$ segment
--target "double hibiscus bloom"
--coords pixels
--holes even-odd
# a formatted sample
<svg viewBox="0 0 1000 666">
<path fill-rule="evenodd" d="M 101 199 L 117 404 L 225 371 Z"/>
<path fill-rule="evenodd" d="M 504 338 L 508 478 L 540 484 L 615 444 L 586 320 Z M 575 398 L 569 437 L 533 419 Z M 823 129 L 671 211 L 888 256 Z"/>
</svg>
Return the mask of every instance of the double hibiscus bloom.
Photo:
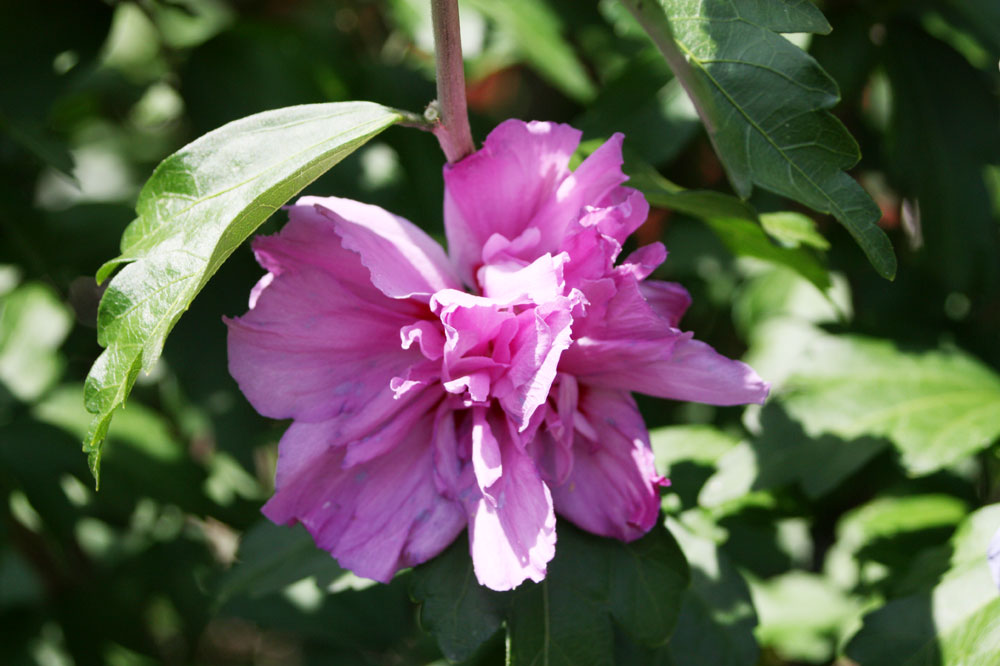
<svg viewBox="0 0 1000 666">
<path fill-rule="evenodd" d="M 568 166 L 581 134 L 567 125 L 509 120 L 492 131 L 481 150 L 445 168 L 444 221 L 451 257 L 419 227 L 380 208 L 345 199 L 305 197 L 289 208 L 289 222 L 278 235 L 255 239 L 254 252 L 267 273 L 253 290 L 247 315 L 228 321 L 230 370 L 248 399 L 266 417 L 294 420 L 280 442 L 275 493 L 262 510 L 275 523 L 303 523 L 318 544 L 356 574 L 387 582 L 397 570 L 434 558 L 466 527 L 478 581 L 495 590 L 510 590 L 527 579 L 541 580 L 556 549 L 556 514 L 595 534 L 629 541 L 646 533 L 657 521 L 662 480 L 655 470 L 647 430 L 630 392 L 722 405 L 762 402 L 769 388 L 747 365 L 724 357 L 676 327 L 691 298 L 678 284 L 646 279 L 667 257 L 662 243 L 647 244 L 615 265 L 626 238 L 646 219 L 649 206 L 639 191 L 622 186 L 621 134 L 614 136 L 571 172 Z"/>
</svg>

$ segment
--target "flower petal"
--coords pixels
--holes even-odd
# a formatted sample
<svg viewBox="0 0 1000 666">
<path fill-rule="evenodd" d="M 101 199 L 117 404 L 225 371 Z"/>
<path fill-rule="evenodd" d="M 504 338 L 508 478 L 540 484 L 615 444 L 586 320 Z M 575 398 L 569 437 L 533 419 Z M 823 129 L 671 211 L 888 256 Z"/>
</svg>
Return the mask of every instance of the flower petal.
<svg viewBox="0 0 1000 666">
<path fill-rule="evenodd" d="M 589 436 L 578 430 L 574 441 L 572 471 L 565 483 L 551 490 L 556 511 L 583 529 L 599 535 L 630 541 L 640 537 L 653 527 L 659 514 L 660 502 L 658 489 L 665 481 L 656 473 L 646 427 L 634 401 L 627 392 L 595 388 L 580 385 L 579 418 L 584 418 L 594 429 Z"/>
<path fill-rule="evenodd" d="M 460 287 L 460 282 L 442 247 L 422 230 L 404 218 L 392 214 L 379 207 L 336 197 L 303 197 L 298 200 L 296 207 L 314 207 L 317 212 L 333 221 L 344 247 L 359 254 L 363 265 L 369 270 L 373 284 L 386 295 L 393 298 L 408 298 L 418 296 L 426 302 L 430 295 L 442 289 Z"/>
<path fill-rule="evenodd" d="M 542 481 L 531 459 L 512 439 L 511 428 L 495 419 L 490 420 L 501 450 L 503 474 L 489 490 L 491 497 L 484 496 L 473 502 L 470 508 L 470 545 L 476 576 L 480 583 L 494 590 L 500 591 L 513 589 L 529 578 L 537 582 L 544 578 L 548 562 L 554 557 L 556 537 L 555 518 L 550 491 Z"/>
<path fill-rule="evenodd" d="M 658 397 L 723 405 L 762 403 L 770 388 L 747 364 L 721 356 L 705 343 L 691 339 L 692 334 L 679 331 L 653 310 L 640 292 L 639 283 L 627 275 L 617 281 L 618 290 L 597 322 L 591 316 L 580 326 L 584 332 L 562 356 L 560 371 L 576 375 L 579 381 L 602 387 L 634 391 Z"/>
<path fill-rule="evenodd" d="M 393 403 L 389 382 L 422 357 L 418 350 L 402 350 L 398 331 L 427 311 L 425 305 L 391 299 L 373 287 L 356 253 L 343 249 L 330 221 L 293 211 L 292 220 L 279 235 L 257 240 L 255 247 L 258 257 L 274 277 L 257 292 L 253 309 L 242 317 L 226 320 L 229 330 L 229 368 L 244 394 L 261 414 L 274 418 L 292 418 L 315 422 L 337 416 L 369 422 L 383 417 L 401 405 Z"/>
<path fill-rule="evenodd" d="M 483 249 L 490 236 L 498 234 L 513 240 L 528 227 L 531 220 L 569 174 L 568 163 L 579 142 L 582 133 L 566 125 L 540 122 L 527 123 L 512 119 L 501 123 L 487 137 L 482 148 L 459 162 L 444 168 L 445 192 L 444 215 L 449 251 L 463 280 L 470 285 L 474 284 L 475 271 L 483 262 Z"/>
<path fill-rule="evenodd" d="M 342 566 L 361 576 L 387 583 L 398 569 L 423 562 L 440 552 L 461 532 L 467 520 L 461 505 L 440 495 L 434 485 L 432 452 L 433 412 L 417 419 L 388 452 L 368 462 L 345 469 L 343 465 L 346 448 L 337 445 L 336 425 L 329 421 L 318 423 L 293 422 L 280 443 L 276 493 L 263 508 L 264 515 L 279 524 L 302 523 L 313 536 L 318 546 L 330 552 Z"/>
<path fill-rule="evenodd" d="M 677 283 L 654 280 L 647 280 L 640 283 L 640 290 L 643 296 L 654 312 L 661 317 L 672 327 L 676 327 L 691 303 L 690 293 L 681 285 Z"/>
</svg>

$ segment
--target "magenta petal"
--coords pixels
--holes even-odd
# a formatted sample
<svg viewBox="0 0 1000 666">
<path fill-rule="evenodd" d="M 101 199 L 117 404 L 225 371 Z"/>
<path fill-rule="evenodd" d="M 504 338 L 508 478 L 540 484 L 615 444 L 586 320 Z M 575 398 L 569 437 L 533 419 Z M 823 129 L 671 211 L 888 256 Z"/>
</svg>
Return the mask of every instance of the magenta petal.
<svg viewBox="0 0 1000 666">
<path fill-rule="evenodd" d="M 568 163 L 579 142 L 582 133 L 568 126 L 550 123 L 507 120 L 495 128 L 488 136 L 481 150 L 444 169 L 445 191 L 444 216 L 449 250 L 463 280 L 472 286 L 476 269 L 483 263 L 483 249 L 490 236 L 498 234 L 513 240 L 524 231 L 540 208 L 569 174 Z"/>
<path fill-rule="evenodd" d="M 366 463 L 345 469 L 342 465 L 346 449 L 336 446 L 335 426 L 328 422 L 310 424 L 295 422 L 281 440 L 275 494 L 263 508 L 264 515 L 279 524 L 302 523 L 312 534 L 318 546 L 330 552 L 342 566 L 361 576 L 387 582 L 398 569 L 425 561 L 443 550 L 465 526 L 467 517 L 459 504 L 440 495 L 434 485 L 431 440 L 434 414 L 427 414 L 402 436 L 390 451 Z"/>
<path fill-rule="evenodd" d="M 641 293 L 654 312 L 661 317 L 671 326 L 676 327 L 691 303 L 691 298 L 688 292 L 684 287 L 677 283 L 654 280 L 647 280 L 640 284 Z"/>
<path fill-rule="evenodd" d="M 304 248 L 300 242 L 286 242 L 286 233 L 257 242 L 258 253 L 278 274 L 257 295 L 254 308 L 242 317 L 229 320 L 229 370 L 255 408 L 265 416 L 319 421 L 337 416 L 373 418 L 400 405 L 393 405 L 389 381 L 422 357 L 417 350 L 402 350 L 398 330 L 413 321 L 419 311 L 414 304 L 389 299 L 367 282 L 355 282 L 359 272 L 366 273 L 355 253 L 341 249 L 330 224 L 313 234 L 314 244 Z M 304 260 L 294 263 L 290 259 L 298 254 Z M 325 255 L 312 254 L 315 248 L 326 251 Z M 297 232 L 297 225 L 290 223 L 291 232 Z"/>
<path fill-rule="evenodd" d="M 595 438 L 578 431 L 573 445 L 573 469 L 565 483 L 551 490 L 557 512 L 585 530 L 604 536 L 630 541 L 641 536 L 654 526 L 660 509 L 659 487 L 664 481 L 656 472 L 645 425 L 633 399 L 627 392 L 580 386 L 579 416 L 592 425 Z"/>
<path fill-rule="evenodd" d="M 502 591 L 513 589 L 529 578 L 537 582 L 544 578 L 548 562 L 554 557 L 556 537 L 555 518 L 550 491 L 542 481 L 530 457 L 508 438 L 502 425 L 498 429 L 494 423 L 494 433 L 501 443 L 503 474 L 489 490 L 496 503 L 484 496 L 472 504 L 469 530 L 470 546 L 476 576 L 480 583 L 494 590 Z"/>
<path fill-rule="evenodd" d="M 386 295 L 393 298 L 406 298 L 420 294 L 425 302 L 430 295 L 442 289 L 459 287 L 460 283 L 442 247 L 422 230 L 403 218 L 392 214 L 379 207 L 341 198 L 303 197 L 297 201 L 296 207 L 313 206 L 320 214 L 329 218 L 335 225 L 344 247 L 359 254 L 363 265 L 370 271 L 372 283 Z"/>
<path fill-rule="evenodd" d="M 603 385 L 631 390 L 659 397 L 727 406 L 751 403 L 763 404 L 771 387 L 749 366 L 741 361 L 733 360 L 719 354 L 707 344 L 697 340 L 686 338 L 676 342 L 669 357 L 652 362 L 638 369 L 628 378 L 609 379 Z"/>
</svg>

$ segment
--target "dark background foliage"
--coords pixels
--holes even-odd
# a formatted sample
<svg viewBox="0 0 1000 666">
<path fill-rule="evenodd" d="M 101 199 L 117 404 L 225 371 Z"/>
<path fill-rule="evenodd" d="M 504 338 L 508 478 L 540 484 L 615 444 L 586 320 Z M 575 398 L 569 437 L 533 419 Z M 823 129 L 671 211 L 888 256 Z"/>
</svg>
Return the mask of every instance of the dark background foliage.
<svg viewBox="0 0 1000 666">
<path fill-rule="evenodd" d="M 672 253 L 660 277 L 684 282 L 695 299 L 683 326 L 732 357 L 745 355 L 777 387 L 771 405 L 750 411 L 640 399 L 661 468 L 674 482 L 663 498 L 667 525 L 627 552 L 564 527 L 552 576 L 555 621 L 590 641 L 565 643 L 564 663 L 607 662 L 650 664 L 890 664 L 901 655 L 922 664 L 995 663 L 1000 610 L 981 585 L 985 541 L 1000 524 L 996 419 L 1000 409 L 1000 11 L 992 0 L 818 2 L 834 31 L 807 39 L 806 49 L 838 83 L 843 100 L 833 111 L 859 142 L 864 159 L 851 172 L 876 200 L 900 264 L 894 283 L 878 276 L 842 226 L 759 187 L 749 201 L 773 225 L 792 220 L 791 233 L 694 203 L 690 216 L 674 193 L 642 181 L 654 208 L 638 242 L 663 239 Z M 49 0 L 0 4 L 0 664 L 427 664 L 448 657 L 503 664 L 504 623 L 528 662 L 544 612 L 540 587 L 529 586 L 507 599 L 467 593 L 454 577 L 469 566 L 461 541 L 438 561 L 375 586 L 341 571 L 303 532 L 262 523 L 258 507 L 268 495 L 282 425 L 256 416 L 227 373 L 223 315 L 240 315 L 260 271 L 246 246 L 235 252 L 175 328 L 154 371 L 141 379 L 111 427 L 98 493 L 79 448 L 90 420 L 82 401 L 83 379 L 101 349 L 96 343 L 97 267 L 115 255 L 142 183 L 164 157 L 211 129 L 251 113 L 302 103 L 364 99 L 419 112 L 433 96 L 433 48 L 423 0 Z M 478 141 L 505 117 L 570 122 L 595 140 L 623 130 L 634 174 L 651 167 L 680 187 L 730 193 L 724 169 L 670 70 L 618 3 L 470 0 L 462 3 L 472 131 Z M 431 134 L 392 127 L 306 189 L 383 205 L 441 237 L 442 157 Z M 629 556 L 648 567 L 668 607 L 647 627 L 651 607 L 623 581 L 594 573 Z M 964 622 L 942 623 L 939 597 L 958 610 Z M 280 213 L 262 231 L 280 228 Z"/>
</svg>

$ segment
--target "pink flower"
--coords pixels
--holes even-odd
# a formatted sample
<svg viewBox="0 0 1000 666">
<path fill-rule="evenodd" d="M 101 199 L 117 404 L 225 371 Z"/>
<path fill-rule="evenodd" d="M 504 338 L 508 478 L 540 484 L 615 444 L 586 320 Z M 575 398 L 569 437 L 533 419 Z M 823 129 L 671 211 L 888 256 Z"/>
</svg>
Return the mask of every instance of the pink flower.
<svg viewBox="0 0 1000 666">
<path fill-rule="evenodd" d="M 376 207 L 344 199 L 305 197 L 289 208 L 289 222 L 278 235 L 256 239 L 253 250 L 267 274 L 253 290 L 247 315 L 228 321 L 230 369 L 249 401 L 266 417 L 294 420 L 280 442 L 275 494 L 262 510 L 275 523 L 303 523 L 321 546 L 356 574 L 387 582 L 397 570 L 434 558 L 467 526 L 476 575 L 481 583 L 496 590 L 511 590 L 526 579 L 541 580 L 556 548 L 556 513 L 590 532 L 629 541 L 650 530 L 658 518 L 660 484 L 644 423 L 629 392 L 725 405 L 764 401 L 769 387 L 747 365 L 721 356 L 676 327 L 691 298 L 680 285 L 645 279 L 667 256 L 661 243 L 640 248 L 615 267 L 623 242 L 647 217 L 648 204 L 638 191 L 622 186 L 621 134 L 615 135 L 572 172 L 567 167 L 581 134 L 567 125 L 509 120 L 494 129 L 481 150 L 445 169 L 445 224 L 451 256 L 414 224 Z"/>
</svg>

